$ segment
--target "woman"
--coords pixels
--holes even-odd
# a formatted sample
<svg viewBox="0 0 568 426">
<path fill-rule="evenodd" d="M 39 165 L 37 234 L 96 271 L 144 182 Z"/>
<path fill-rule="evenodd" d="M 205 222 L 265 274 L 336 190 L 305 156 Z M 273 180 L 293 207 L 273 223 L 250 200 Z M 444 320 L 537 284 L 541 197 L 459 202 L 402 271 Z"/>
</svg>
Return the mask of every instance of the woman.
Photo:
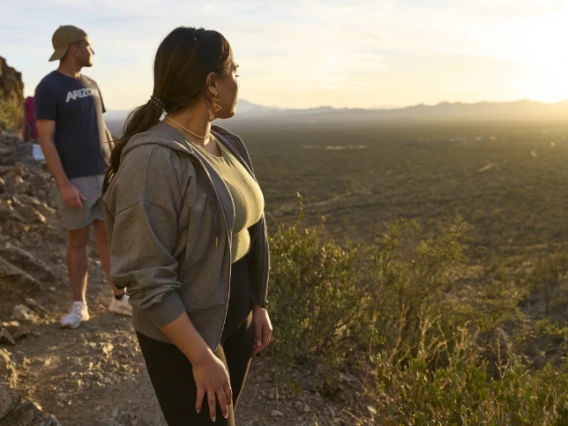
<svg viewBox="0 0 568 426">
<path fill-rule="evenodd" d="M 228 118 L 234 116 L 238 95 L 237 66 L 228 42 L 219 32 L 181 27 L 171 32 L 161 43 L 155 58 L 153 94 L 148 102 L 132 112 L 112 153 L 111 164 L 105 180 L 103 204 L 110 243 L 112 279 L 118 287 L 127 287 L 133 309 L 134 324 L 150 378 L 168 426 L 181 425 L 234 424 L 234 409 L 245 380 L 252 355 L 265 349 L 270 340 L 272 328 L 266 308 L 269 256 L 264 216 L 264 199 L 253 173 L 249 155 L 240 138 L 210 123 L 216 118 Z"/>
</svg>

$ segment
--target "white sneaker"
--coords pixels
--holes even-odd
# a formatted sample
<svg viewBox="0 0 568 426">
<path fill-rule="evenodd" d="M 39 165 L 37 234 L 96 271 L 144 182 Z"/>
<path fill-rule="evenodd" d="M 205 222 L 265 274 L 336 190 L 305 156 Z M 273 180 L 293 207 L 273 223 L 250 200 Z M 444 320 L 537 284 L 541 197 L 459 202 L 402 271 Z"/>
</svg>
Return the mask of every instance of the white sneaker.
<svg viewBox="0 0 568 426">
<path fill-rule="evenodd" d="M 82 321 L 86 321 L 90 318 L 87 305 L 81 301 L 74 301 L 66 316 L 62 319 L 60 324 L 62 328 L 67 328 L 74 329 L 78 327 Z"/>
<path fill-rule="evenodd" d="M 129 303 L 129 296 L 125 294 L 120 300 L 117 300 L 113 297 L 109 306 L 109 310 L 114 313 L 127 316 L 132 316 L 132 307 Z"/>
</svg>

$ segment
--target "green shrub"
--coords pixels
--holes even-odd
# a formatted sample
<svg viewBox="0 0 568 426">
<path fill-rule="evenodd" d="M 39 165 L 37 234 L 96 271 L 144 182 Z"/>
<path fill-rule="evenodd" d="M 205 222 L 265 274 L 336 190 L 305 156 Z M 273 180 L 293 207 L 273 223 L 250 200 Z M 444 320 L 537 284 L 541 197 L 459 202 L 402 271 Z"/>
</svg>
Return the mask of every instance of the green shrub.
<svg viewBox="0 0 568 426">
<path fill-rule="evenodd" d="M 376 414 L 373 420 L 382 425 L 464 425 L 568 425 L 568 407 L 567 403 L 568 377 L 564 374 L 556 372 L 548 365 L 540 372 L 531 374 L 526 368 L 519 364 L 507 368 L 500 380 L 489 380 L 482 366 L 469 362 L 458 362 L 447 368 L 432 370 L 428 369 L 425 362 L 420 359 L 415 359 L 406 366 L 393 365 L 385 358 L 377 357 L 375 364 L 376 372 L 372 393 L 376 399 L 375 406 Z"/>
<path fill-rule="evenodd" d="M 551 301 L 554 292 L 557 288 L 561 279 L 568 271 L 568 255 L 564 252 L 547 254 L 539 258 L 537 263 L 530 278 L 532 283 L 533 291 L 542 291 L 544 296 L 545 306 L 545 312 L 549 314 Z"/>
<path fill-rule="evenodd" d="M 463 248 L 458 241 L 462 228 L 461 223 L 452 224 L 439 236 L 427 238 L 417 222 L 401 222 L 392 226 L 388 233 L 378 238 L 373 246 L 352 245 L 344 249 L 317 228 L 301 229 L 297 226 L 280 226 L 271 237 L 272 269 L 271 298 L 273 302 L 271 312 L 276 325 L 274 351 L 283 364 L 299 361 L 311 361 L 319 365 L 320 369 L 332 371 L 345 367 L 345 362 L 366 359 L 377 351 L 387 351 L 392 361 L 427 353 L 434 357 L 445 334 L 444 327 L 432 327 L 444 324 L 441 308 L 445 299 L 448 282 L 448 270 L 464 261 Z"/>
<path fill-rule="evenodd" d="M 272 270 L 271 275 L 271 314 L 275 328 L 271 355 L 286 372 L 299 362 L 314 368 L 313 380 L 321 380 L 322 390 L 333 394 L 339 387 L 337 380 L 341 372 L 347 371 L 358 376 L 365 387 L 345 422 L 349 424 L 414 425 L 568 425 L 568 373 L 553 370 L 550 364 L 538 371 L 531 371 L 514 352 L 510 337 L 500 326 L 512 318 L 522 318 L 519 303 L 526 296 L 525 287 L 517 286 L 502 265 L 488 272 L 474 284 L 458 280 L 467 267 L 464 246 L 461 242 L 465 227 L 459 218 L 434 234 L 427 232 L 416 221 L 400 221 L 391 226 L 370 245 L 347 243 L 342 246 L 328 236 L 323 227 L 279 226 L 271 235 Z M 559 260 L 549 267 L 555 277 L 564 273 L 563 262 Z"/>
</svg>

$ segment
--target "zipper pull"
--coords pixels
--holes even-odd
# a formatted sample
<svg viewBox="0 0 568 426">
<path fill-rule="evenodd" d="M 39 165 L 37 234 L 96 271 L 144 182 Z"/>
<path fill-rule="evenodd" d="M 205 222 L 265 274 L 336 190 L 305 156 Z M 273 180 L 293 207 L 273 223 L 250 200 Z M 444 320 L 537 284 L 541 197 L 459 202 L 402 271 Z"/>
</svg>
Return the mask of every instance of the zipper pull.
<svg viewBox="0 0 568 426">
<path fill-rule="evenodd" d="M 216 248 L 218 248 L 218 241 L 219 239 L 217 235 L 216 240 Z"/>
</svg>

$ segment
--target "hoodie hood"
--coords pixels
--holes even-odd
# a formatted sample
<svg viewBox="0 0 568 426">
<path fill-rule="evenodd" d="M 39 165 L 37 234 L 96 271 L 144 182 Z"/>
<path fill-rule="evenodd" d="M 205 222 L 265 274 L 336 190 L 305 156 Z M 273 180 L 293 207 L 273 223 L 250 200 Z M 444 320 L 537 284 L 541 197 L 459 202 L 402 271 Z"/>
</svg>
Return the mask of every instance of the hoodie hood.
<svg viewBox="0 0 568 426">
<path fill-rule="evenodd" d="M 121 160 L 132 150 L 140 146 L 151 144 L 158 144 L 179 152 L 189 155 L 200 160 L 204 160 L 200 152 L 189 142 L 185 138 L 177 129 L 161 121 L 146 131 L 133 136 L 125 146 L 121 155 Z M 231 142 L 225 144 L 237 158 L 241 158 L 241 153 L 236 151 L 233 144 L 241 142 L 237 141 L 238 137 L 219 126 L 211 125 L 211 132 L 217 137 L 226 142 Z M 243 164 L 248 170 L 252 172 L 248 163 L 244 160 Z"/>
<path fill-rule="evenodd" d="M 195 157 L 197 152 L 197 150 L 187 141 L 185 139 L 181 133 L 174 128 L 161 121 L 146 131 L 135 135 L 128 141 L 121 154 L 121 160 L 131 151 L 138 147 L 150 144 L 156 144 L 164 146 L 176 151 Z"/>
</svg>

